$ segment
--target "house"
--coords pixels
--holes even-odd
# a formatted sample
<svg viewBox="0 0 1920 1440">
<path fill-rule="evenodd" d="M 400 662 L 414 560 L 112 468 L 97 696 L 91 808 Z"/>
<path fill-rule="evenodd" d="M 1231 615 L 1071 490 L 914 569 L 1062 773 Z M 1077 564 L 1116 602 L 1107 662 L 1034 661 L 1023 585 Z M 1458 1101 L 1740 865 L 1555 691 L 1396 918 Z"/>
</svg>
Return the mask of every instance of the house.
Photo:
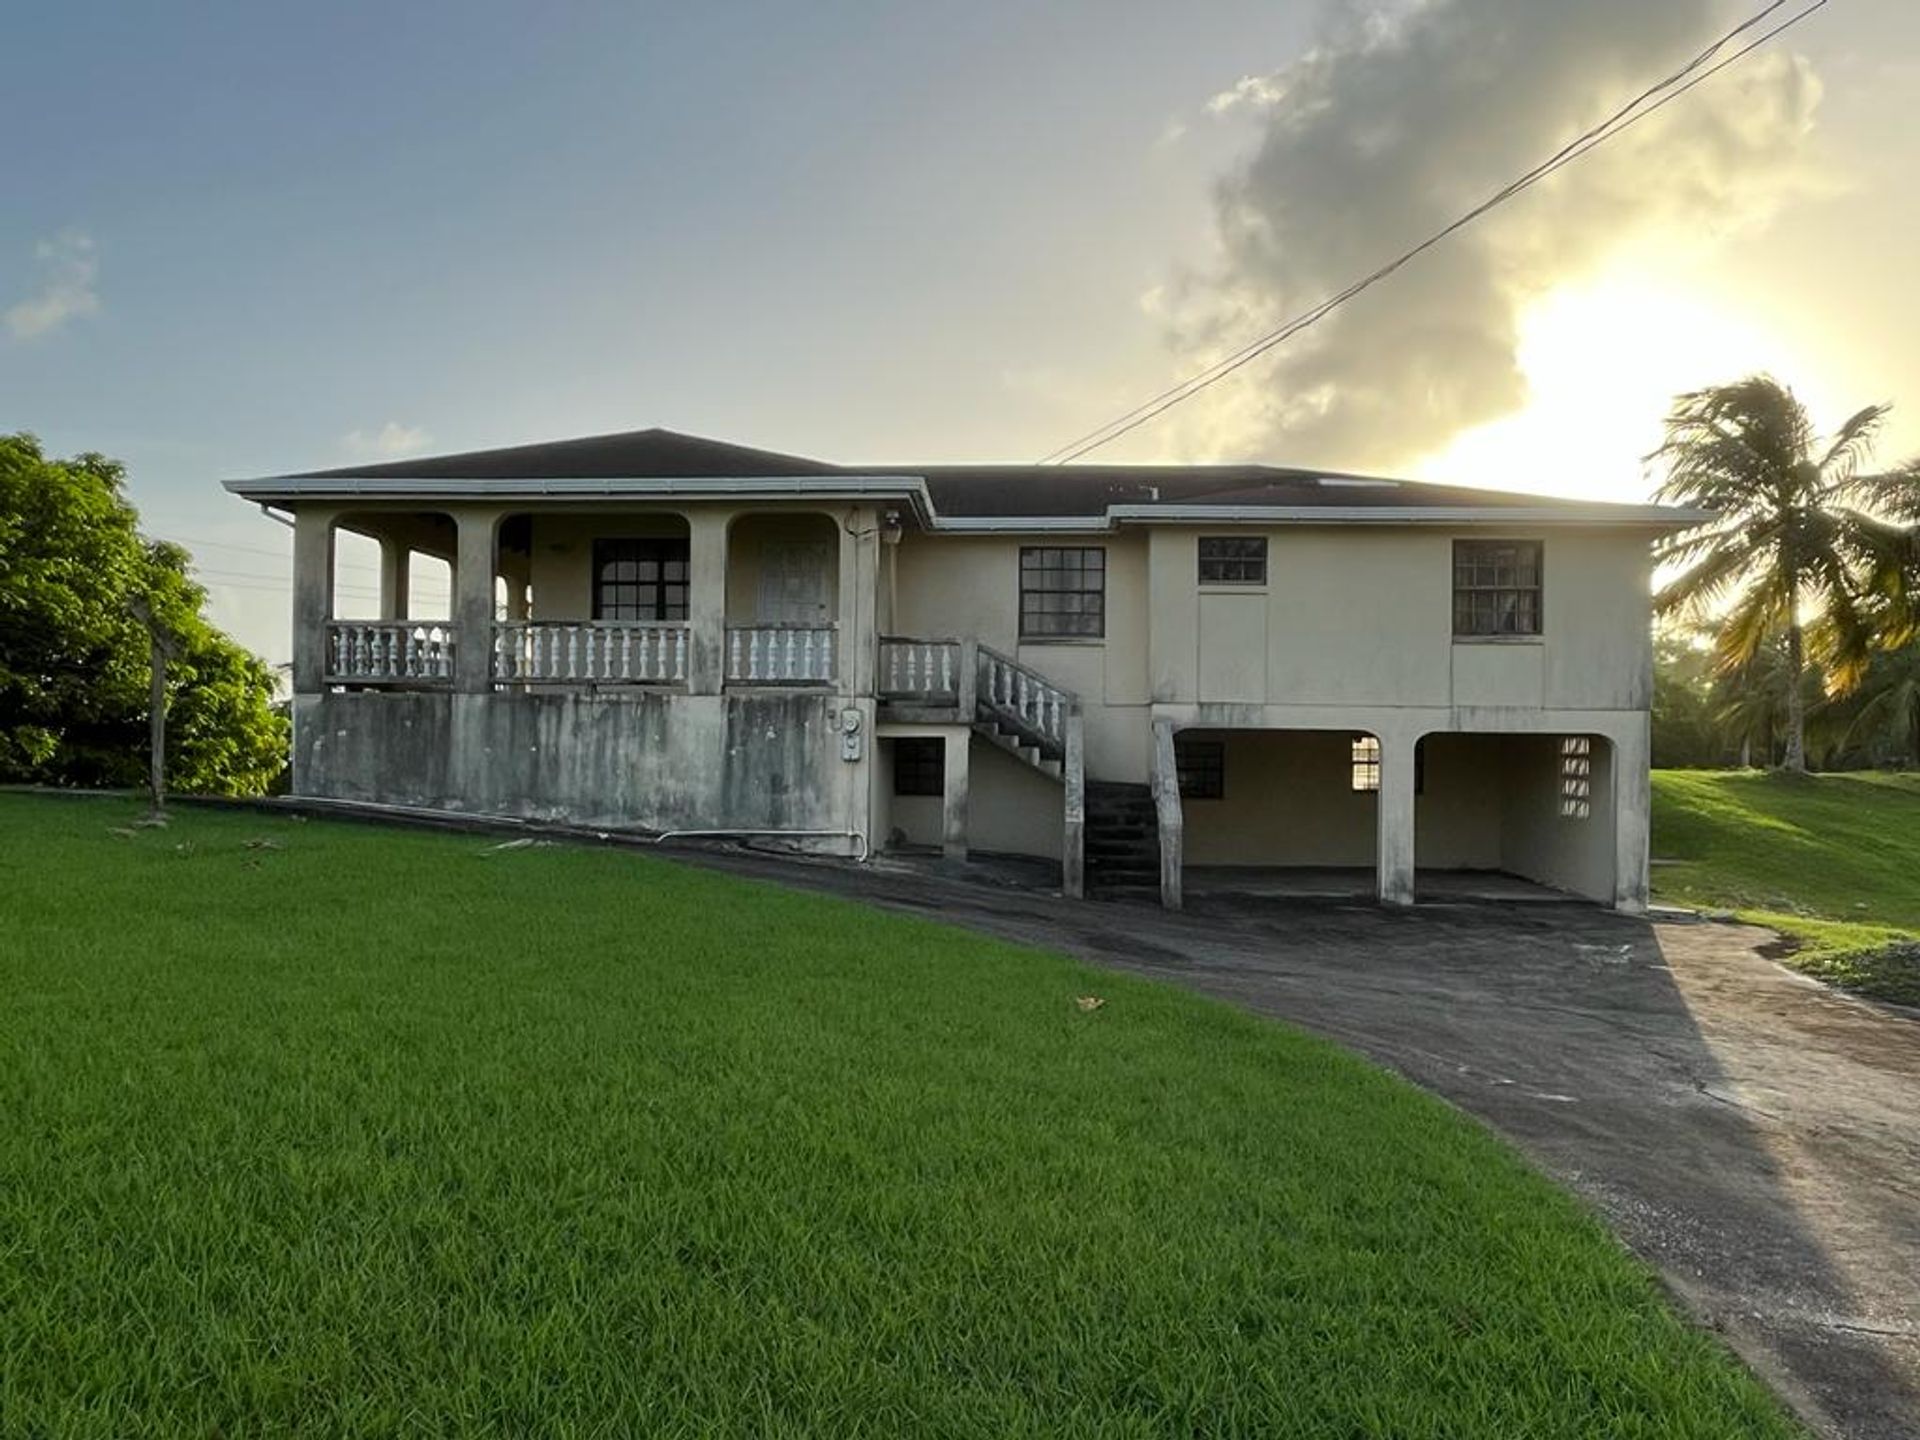
<svg viewBox="0 0 1920 1440">
<path fill-rule="evenodd" d="M 1311 867 L 1406 904 L 1429 873 L 1497 870 L 1631 910 L 1645 905 L 1648 860 L 1649 540 L 1701 515 L 1257 466 L 843 466 L 653 430 L 228 483 L 234 494 L 292 517 L 294 793 L 667 832 L 748 834 L 856 856 L 906 843 L 1057 859 L 1067 894 L 1093 879 L 1154 881 L 1177 907 L 1187 866 Z M 379 619 L 343 620 L 334 609 L 334 536 L 343 529 L 376 538 L 382 553 Z M 452 566 L 452 614 L 423 617 L 408 604 L 409 557 L 421 553 Z"/>
</svg>

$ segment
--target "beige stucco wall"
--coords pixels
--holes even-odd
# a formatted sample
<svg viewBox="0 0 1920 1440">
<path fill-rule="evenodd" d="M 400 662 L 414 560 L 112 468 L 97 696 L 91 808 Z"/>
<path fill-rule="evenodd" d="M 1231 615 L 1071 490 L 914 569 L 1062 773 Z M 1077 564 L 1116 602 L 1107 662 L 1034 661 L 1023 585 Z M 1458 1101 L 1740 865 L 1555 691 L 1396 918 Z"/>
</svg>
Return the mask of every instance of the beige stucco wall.
<svg viewBox="0 0 1920 1440">
<path fill-rule="evenodd" d="M 1202 587 L 1197 577 L 1197 528 L 1162 527 L 1151 532 L 1148 585 L 1153 622 L 1149 667 L 1151 699 L 1171 703 L 1599 708 L 1644 708 L 1650 693 L 1648 536 L 1625 530 L 1541 531 L 1355 526 L 1295 526 L 1264 530 L 1270 546 L 1266 586 Z M 1458 536 L 1491 538 L 1498 535 L 1543 541 L 1543 634 L 1535 640 L 1456 641 L 1452 634 L 1452 541 Z"/>
<path fill-rule="evenodd" d="M 532 597 L 532 618 L 550 621 L 582 621 L 592 618 L 592 542 L 602 538 L 686 537 L 690 531 L 686 517 L 676 511 L 654 508 L 601 513 L 560 512 L 536 513 L 530 519 L 530 577 Z"/>
<path fill-rule="evenodd" d="M 1228 733 L 1193 731 L 1182 736 L 1223 742 L 1225 781 L 1222 799 L 1183 799 L 1186 863 L 1216 866 L 1343 866 L 1372 868 L 1375 852 L 1376 795 L 1351 790 L 1351 734 L 1344 731 L 1242 731 Z"/>
<path fill-rule="evenodd" d="M 804 545 L 824 547 L 826 554 L 827 603 L 830 616 L 838 608 L 838 552 L 839 526 L 833 516 L 817 513 L 742 513 L 733 518 L 728 537 L 726 605 L 729 625 L 751 624 L 763 619 L 760 602 L 763 558 L 769 546 Z"/>
<path fill-rule="evenodd" d="M 690 525 L 682 513 L 665 507 L 601 512 L 536 513 L 531 521 L 533 618 L 548 620 L 585 620 L 591 617 L 593 541 L 604 538 L 688 537 Z M 834 515 L 817 512 L 720 511 L 708 506 L 705 512 L 728 515 L 725 601 L 729 624 L 748 624 L 758 620 L 762 558 L 768 544 L 809 543 L 825 546 L 829 618 L 838 608 L 839 522 Z"/>
<path fill-rule="evenodd" d="M 969 743 L 969 842 L 972 850 L 1060 859 L 1063 847 L 1062 782 L 1042 774 L 977 735 Z M 897 830 L 907 843 L 938 847 L 942 842 L 943 804 L 941 797 L 896 795 L 892 790 L 891 739 L 882 739 L 877 767 L 873 833 L 877 845 L 884 845 Z"/>
<path fill-rule="evenodd" d="M 1593 738 L 1591 753 L 1591 813 L 1583 819 L 1564 816 L 1561 812 L 1559 736 L 1506 737 L 1501 868 L 1574 893 L 1603 898 L 1610 896 L 1614 887 L 1615 764 L 1613 747 L 1603 739 Z"/>
<path fill-rule="evenodd" d="M 1127 532 L 1103 537 L 965 537 L 906 535 L 893 552 L 894 577 L 890 584 L 891 633 L 927 638 L 974 638 L 1021 661 L 1082 698 L 1088 773 L 1097 778 L 1146 782 L 1149 744 L 1147 669 L 1150 589 L 1147 583 L 1148 541 L 1143 533 Z M 1100 545 L 1107 551 L 1107 634 L 1100 640 L 1023 642 L 1019 636 L 1019 550 L 1029 544 Z"/>
</svg>

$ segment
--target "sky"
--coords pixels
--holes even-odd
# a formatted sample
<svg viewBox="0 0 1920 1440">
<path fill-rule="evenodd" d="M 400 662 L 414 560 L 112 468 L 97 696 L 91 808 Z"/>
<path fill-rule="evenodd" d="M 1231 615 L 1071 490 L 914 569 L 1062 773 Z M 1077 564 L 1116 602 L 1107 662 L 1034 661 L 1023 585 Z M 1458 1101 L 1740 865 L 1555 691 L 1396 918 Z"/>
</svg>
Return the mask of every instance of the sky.
<svg viewBox="0 0 1920 1440">
<path fill-rule="evenodd" d="M 1036 460 L 1396 254 L 1676 66 L 1764 0 L 1273 0 L 754 4 L 93 5 L 10 9 L 0 59 L 0 432 L 31 431 L 56 455 L 96 449 L 125 461 L 147 529 L 195 550 L 216 620 L 272 661 L 288 655 L 287 533 L 219 489 L 226 478 L 658 425 L 852 464 Z M 1550 493 L 1639 500 L 1670 395 L 1765 368 L 1792 384 L 1826 424 L 1871 401 L 1895 402 L 1885 457 L 1920 454 L 1920 307 L 1909 238 L 1920 231 L 1920 138 L 1908 113 L 1920 76 L 1920 8 L 1905 0 L 1833 0 L 1797 28 L 1379 285 L 1334 318 L 1098 455 L 1100 459 L 1318 465 Z M 345 608 L 372 590 L 371 553 L 343 550 Z"/>
</svg>

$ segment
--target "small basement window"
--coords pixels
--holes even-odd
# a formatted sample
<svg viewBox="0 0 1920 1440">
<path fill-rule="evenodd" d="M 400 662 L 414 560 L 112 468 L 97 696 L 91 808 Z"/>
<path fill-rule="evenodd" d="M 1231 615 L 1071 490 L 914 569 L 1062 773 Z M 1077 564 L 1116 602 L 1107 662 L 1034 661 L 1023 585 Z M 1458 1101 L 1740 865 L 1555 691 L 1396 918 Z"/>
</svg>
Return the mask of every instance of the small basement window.
<svg viewBox="0 0 1920 1440">
<path fill-rule="evenodd" d="M 1588 819 L 1591 812 L 1591 744 L 1589 736 L 1562 737 L 1560 744 L 1560 813 L 1563 818 Z"/>
<path fill-rule="evenodd" d="M 1175 751 L 1179 790 L 1183 799 L 1224 799 L 1224 742 L 1209 740 L 1183 740 L 1176 738 Z"/>
<path fill-rule="evenodd" d="M 893 743 L 893 761 L 894 793 L 899 796 L 942 796 L 944 792 L 945 741 L 937 737 L 896 738 Z"/>
<path fill-rule="evenodd" d="M 1458 637 L 1475 637 L 1541 634 L 1542 596 L 1542 542 L 1535 540 L 1455 540 L 1453 548 L 1453 634 Z"/>
<path fill-rule="evenodd" d="M 1267 540 L 1263 537 L 1201 537 L 1198 541 L 1198 579 L 1200 584 L 1239 585 L 1264 585 L 1267 581 Z"/>
<path fill-rule="evenodd" d="M 1351 787 L 1354 792 L 1377 792 L 1380 788 L 1381 764 L 1381 749 L 1379 739 L 1370 735 L 1353 736 L 1351 747 Z"/>
<path fill-rule="evenodd" d="M 1103 638 L 1105 629 L 1105 551 L 1103 547 L 1045 547 L 1023 547 L 1020 552 L 1020 634 L 1023 639 L 1078 638 Z"/>
</svg>

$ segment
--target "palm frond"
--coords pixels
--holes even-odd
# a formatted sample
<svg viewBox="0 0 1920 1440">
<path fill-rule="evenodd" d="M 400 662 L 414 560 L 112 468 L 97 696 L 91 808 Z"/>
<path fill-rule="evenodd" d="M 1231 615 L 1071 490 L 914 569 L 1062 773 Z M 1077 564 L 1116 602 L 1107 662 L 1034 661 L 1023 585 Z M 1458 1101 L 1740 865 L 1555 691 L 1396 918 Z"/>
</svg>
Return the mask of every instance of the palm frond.
<svg viewBox="0 0 1920 1440">
<path fill-rule="evenodd" d="M 1891 407 L 1885 403 L 1865 407 L 1848 418 L 1835 433 L 1824 453 L 1817 463 L 1817 468 L 1824 481 L 1845 483 L 1856 474 L 1860 462 L 1870 455 L 1878 433 Z"/>
</svg>

